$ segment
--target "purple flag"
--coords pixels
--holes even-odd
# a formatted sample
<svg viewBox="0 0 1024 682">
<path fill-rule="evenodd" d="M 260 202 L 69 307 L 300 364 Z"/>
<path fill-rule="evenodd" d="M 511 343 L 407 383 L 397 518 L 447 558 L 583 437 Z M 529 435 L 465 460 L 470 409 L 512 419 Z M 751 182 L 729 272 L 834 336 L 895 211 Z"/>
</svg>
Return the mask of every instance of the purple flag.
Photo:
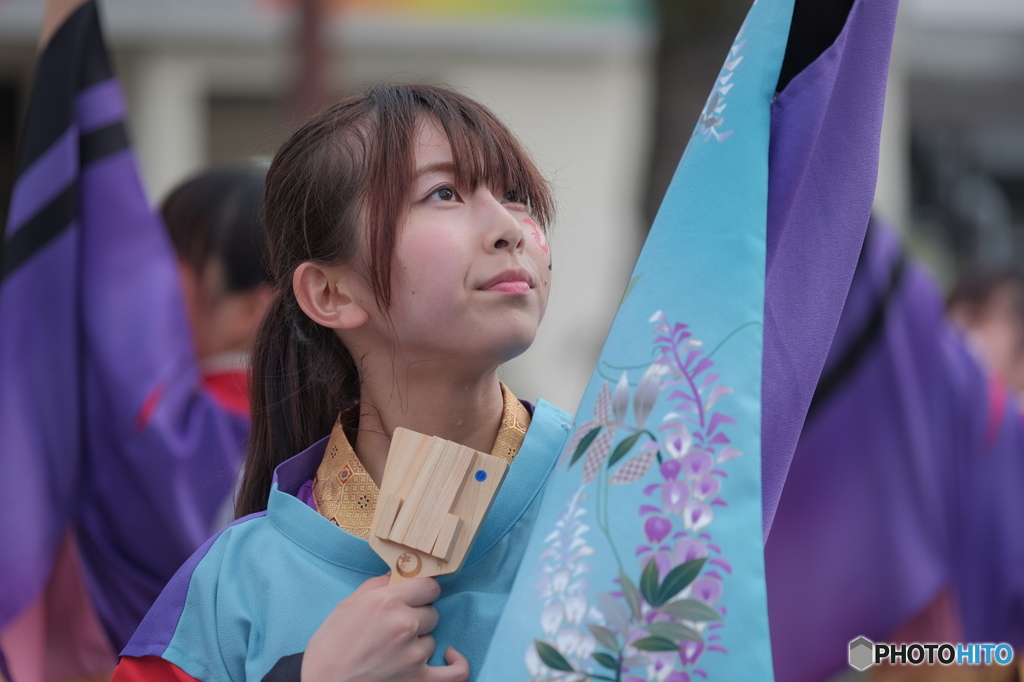
<svg viewBox="0 0 1024 682">
<path fill-rule="evenodd" d="M 1024 513 L 1024 429 L 1016 402 L 992 388 L 956 333 L 946 322 L 939 290 L 921 268 L 907 261 L 897 240 L 889 231 L 872 227 L 807 423 L 797 449 L 765 553 L 774 662 L 778 680 L 819 680 L 846 668 L 849 642 L 859 636 L 884 642 L 913 617 L 951 592 L 963 622 L 933 622 L 944 631 L 924 633 L 924 642 L 959 634 L 968 642 L 1024 643 L 1024 537 L 1018 528 Z"/>
<path fill-rule="evenodd" d="M 57 546 L 72 531 L 89 595 L 114 649 L 122 647 L 174 571 L 209 536 L 214 515 L 231 491 L 249 420 L 221 408 L 204 390 L 184 309 L 175 258 L 164 230 L 145 198 L 125 129 L 123 100 L 103 43 L 95 1 L 80 6 L 57 31 L 41 56 L 21 142 L 18 174 L 6 230 L 0 285 L 0 606 L 0 632 L 41 595 L 50 575 Z"/>
<path fill-rule="evenodd" d="M 763 532 L 767 539 L 800 431 L 843 307 L 869 217 L 877 176 L 879 139 L 889 59 L 898 3 L 860 0 L 853 3 L 836 40 L 819 55 L 812 46 L 823 32 L 816 30 L 813 19 L 845 3 L 796 2 L 792 31 L 804 34 L 791 39 L 782 73 L 803 42 L 810 42 L 811 56 L 818 56 L 788 82 L 772 104 L 769 168 L 768 230 L 762 398 L 762 470 Z"/>
</svg>

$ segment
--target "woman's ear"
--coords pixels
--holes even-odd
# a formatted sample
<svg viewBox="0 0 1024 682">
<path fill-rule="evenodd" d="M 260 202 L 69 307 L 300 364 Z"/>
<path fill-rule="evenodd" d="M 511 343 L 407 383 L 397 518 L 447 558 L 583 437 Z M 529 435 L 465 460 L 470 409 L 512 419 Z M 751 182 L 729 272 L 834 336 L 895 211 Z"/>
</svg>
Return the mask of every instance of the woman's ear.
<svg viewBox="0 0 1024 682">
<path fill-rule="evenodd" d="M 298 305 L 309 318 L 324 327 L 336 329 L 351 329 L 361 326 L 370 318 L 369 313 L 361 303 L 361 283 L 356 275 L 351 269 L 344 266 L 323 266 L 308 261 L 299 265 L 293 275 L 292 285 Z"/>
</svg>

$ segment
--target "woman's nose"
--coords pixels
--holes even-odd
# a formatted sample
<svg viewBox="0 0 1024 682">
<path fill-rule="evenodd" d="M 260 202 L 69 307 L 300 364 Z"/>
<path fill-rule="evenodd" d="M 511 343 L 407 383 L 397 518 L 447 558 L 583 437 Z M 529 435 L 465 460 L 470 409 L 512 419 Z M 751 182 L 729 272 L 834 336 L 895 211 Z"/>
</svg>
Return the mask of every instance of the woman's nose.
<svg viewBox="0 0 1024 682">
<path fill-rule="evenodd" d="M 484 219 L 486 227 L 486 243 L 495 250 L 510 249 L 514 251 L 524 247 L 525 241 L 525 234 L 524 227 L 499 198 L 495 197 L 489 192 L 484 192 L 487 196 L 483 198 L 483 209 L 487 213 Z"/>
</svg>

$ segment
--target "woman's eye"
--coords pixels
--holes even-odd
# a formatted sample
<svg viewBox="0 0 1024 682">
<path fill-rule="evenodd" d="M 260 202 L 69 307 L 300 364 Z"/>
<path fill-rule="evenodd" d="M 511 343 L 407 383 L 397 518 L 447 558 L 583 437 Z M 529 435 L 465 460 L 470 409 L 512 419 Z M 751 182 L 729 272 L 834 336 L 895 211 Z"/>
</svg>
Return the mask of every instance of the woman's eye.
<svg viewBox="0 0 1024 682">
<path fill-rule="evenodd" d="M 436 199 L 442 201 L 453 201 L 458 199 L 458 195 L 456 191 L 450 187 L 442 187 L 433 191 L 428 197 L 428 199 Z"/>
<path fill-rule="evenodd" d="M 524 204 L 526 203 L 519 191 L 515 190 L 510 190 L 506 192 L 503 198 L 503 202 L 508 203 L 520 203 Z"/>
</svg>

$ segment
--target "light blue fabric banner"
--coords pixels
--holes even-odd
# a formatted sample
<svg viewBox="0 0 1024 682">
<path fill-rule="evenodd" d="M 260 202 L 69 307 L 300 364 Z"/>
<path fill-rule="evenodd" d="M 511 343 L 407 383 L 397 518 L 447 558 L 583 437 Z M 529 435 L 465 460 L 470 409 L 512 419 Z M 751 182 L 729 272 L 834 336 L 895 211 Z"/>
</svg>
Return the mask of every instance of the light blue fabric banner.
<svg viewBox="0 0 1024 682">
<path fill-rule="evenodd" d="M 653 680 L 771 680 L 773 676 L 767 614 L 761 522 L 761 387 L 770 109 L 788 37 L 794 0 L 757 0 L 736 38 L 654 223 L 577 414 L 572 435 L 546 491 L 540 516 L 507 606 L 478 679 Z"/>
</svg>

